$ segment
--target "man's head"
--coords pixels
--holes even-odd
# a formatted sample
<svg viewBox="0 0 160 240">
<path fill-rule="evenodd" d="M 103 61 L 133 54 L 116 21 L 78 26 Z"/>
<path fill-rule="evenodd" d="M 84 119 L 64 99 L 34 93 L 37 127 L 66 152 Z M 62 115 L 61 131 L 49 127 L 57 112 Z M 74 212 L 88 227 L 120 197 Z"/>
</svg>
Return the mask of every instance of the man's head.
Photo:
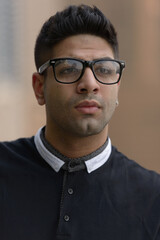
<svg viewBox="0 0 160 240">
<path fill-rule="evenodd" d="M 113 50 L 114 56 L 116 58 L 118 58 L 118 43 L 116 33 L 114 28 L 110 21 L 104 15 L 97 7 L 91 7 L 84 5 L 78 6 L 70 6 L 61 12 L 57 12 L 54 16 L 50 17 L 48 21 L 45 22 L 40 32 L 36 42 L 35 49 L 35 61 L 37 69 L 45 62 L 52 57 L 51 54 L 51 49 L 58 43 L 66 38 L 70 36 L 81 34 L 89 34 L 101 37 L 105 39 L 110 45 Z"/>
<path fill-rule="evenodd" d="M 70 140 L 73 144 L 77 139 L 79 147 L 79 141 L 87 146 L 87 151 L 93 150 L 97 147 L 102 145 L 105 141 L 108 133 L 108 124 L 115 110 L 118 97 L 119 82 L 124 64 L 120 61 L 114 59 L 118 57 L 118 45 L 116 35 L 114 28 L 110 22 L 96 7 L 92 8 L 83 5 L 81 6 L 72 6 L 50 18 L 44 25 L 36 41 L 35 56 L 38 73 L 33 73 L 33 86 L 38 103 L 41 105 L 45 104 L 47 120 L 46 127 L 46 137 L 50 143 L 54 146 L 61 152 L 65 154 L 64 148 L 68 149 L 67 145 Z M 91 139 L 93 140 L 91 145 Z M 92 148 L 88 147 L 92 145 Z"/>
</svg>

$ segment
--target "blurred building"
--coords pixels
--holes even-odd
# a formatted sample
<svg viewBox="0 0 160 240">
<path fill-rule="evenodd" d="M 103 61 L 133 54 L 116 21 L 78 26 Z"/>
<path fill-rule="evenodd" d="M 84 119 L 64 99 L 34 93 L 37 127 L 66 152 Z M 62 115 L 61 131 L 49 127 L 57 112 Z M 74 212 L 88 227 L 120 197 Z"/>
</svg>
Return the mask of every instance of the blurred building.
<svg viewBox="0 0 160 240">
<path fill-rule="evenodd" d="M 120 104 L 111 122 L 109 133 L 113 143 L 121 151 L 141 164 L 146 167 L 160 172 L 160 160 L 159 156 L 160 134 L 160 129 L 159 125 L 160 121 L 160 66 L 160 4 L 159 0 L 133 0 L 129 1 L 125 0 L 90 0 L 86 0 L 85 3 L 91 5 L 97 5 L 111 20 L 117 29 L 120 46 L 120 58 L 126 61 L 126 69 L 122 79 L 119 99 Z M 67 6 L 69 4 L 78 4 L 83 2 L 76 0 L 58 0 L 36 0 L 32 1 L 18 0 L 0 0 L 0 107 L 1 111 L 0 124 L 0 140 L 9 140 L 21 137 L 27 137 L 35 134 L 39 127 L 45 124 L 45 117 L 44 108 L 39 106 L 36 102 L 32 89 L 31 82 L 32 74 L 35 70 L 34 61 L 34 45 L 36 37 L 43 23 L 51 15 Z"/>
</svg>

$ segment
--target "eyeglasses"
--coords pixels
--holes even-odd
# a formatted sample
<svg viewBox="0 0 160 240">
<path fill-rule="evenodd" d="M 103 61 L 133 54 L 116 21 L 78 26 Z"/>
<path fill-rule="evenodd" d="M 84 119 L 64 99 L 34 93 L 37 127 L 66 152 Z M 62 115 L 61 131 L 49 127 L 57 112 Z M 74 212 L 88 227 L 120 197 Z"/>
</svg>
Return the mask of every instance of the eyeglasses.
<svg viewBox="0 0 160 240">
<path fill-rule="evenodd" d="M 70 84 L 76 82 L 82 77 L 84 73 L 86 68 L 88 67 L 91 69 L 94 76 L 97 81 L 103 84 L 110 85 L 115 84 L 119 82 L 122 74 L 122 71 L 125 67 L 125 62 L 117 60 L 107 58 L 99 59 L 91 61 L 87 61 L 79 59 L 69 58 L 59 58 L 55 59 L 49 60 L 40 67 L 38 72 L 42 75 L 47 68 L 51 66 L 53 67 L 53 71 L 55 79 L 57 82 L 65 84 Z"/>
</svg>

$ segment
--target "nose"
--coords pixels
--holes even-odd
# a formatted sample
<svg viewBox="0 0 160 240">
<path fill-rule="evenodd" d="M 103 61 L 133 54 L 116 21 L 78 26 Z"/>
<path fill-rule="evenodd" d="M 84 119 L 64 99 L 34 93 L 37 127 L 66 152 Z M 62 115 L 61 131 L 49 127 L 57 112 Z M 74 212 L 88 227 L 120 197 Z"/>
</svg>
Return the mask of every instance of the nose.
<svg viewBox="0 0 160 240">
<path fill-rule="evenodd" d="M 84 72 L 83 76 L 81 78 L 77 83 L 77 92 L 82 94 L 83 93 L 92 93 L 96 94 L 99 91 L 100 87 L 98 81 L 96 80 L 92 71 L 89 67 L 87 67 Z"/>
</svg>

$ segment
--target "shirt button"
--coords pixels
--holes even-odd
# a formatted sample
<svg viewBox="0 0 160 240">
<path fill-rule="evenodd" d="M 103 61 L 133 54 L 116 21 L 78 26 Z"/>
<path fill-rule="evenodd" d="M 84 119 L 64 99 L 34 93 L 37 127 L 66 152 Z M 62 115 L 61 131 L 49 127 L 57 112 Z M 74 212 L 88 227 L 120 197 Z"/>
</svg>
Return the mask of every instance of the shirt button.
<svg viewBox="0 0 160 240">
<path fill-rule="evenodd" d="M 68 191 L 69 194 L 72 195 L 74 191 L 73 190 L 72 188 L 69 188 Z"/>
<path fill-rule="evenodd" d="M 71 218 L 67 215 L 66 216 L 65 214 L 64 219 L 67 223 L 70 219 Z"/>
</svg>

